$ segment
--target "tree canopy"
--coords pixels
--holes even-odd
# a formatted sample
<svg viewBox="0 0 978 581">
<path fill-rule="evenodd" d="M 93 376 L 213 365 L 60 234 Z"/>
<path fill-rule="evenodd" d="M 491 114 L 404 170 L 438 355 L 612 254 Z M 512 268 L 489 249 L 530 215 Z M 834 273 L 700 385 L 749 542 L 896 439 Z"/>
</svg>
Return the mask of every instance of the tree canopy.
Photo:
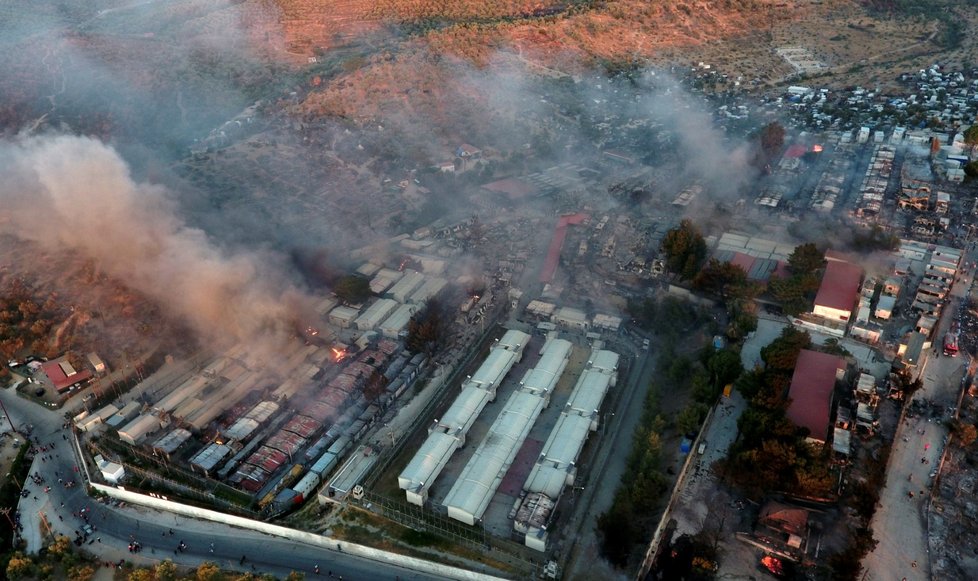
<svg viewBox="0 0 978 581">
<path fill-rule="evenodd" d="M 792 274 L 799 275 L 819 271 L 823 269 L 825 264 L 824 252 L 819 250 L 814 243 L 808 243 L 797 246 L 788 258 L 788 269 Z"/>
<path fill-rule="evenodd" d="M 707 247 L 703 236 L 690 220 L 684 219 L 677 227 L 668 231 L 663 239 L 661 248 L 666 258 L 665 262 L 668 269 L 677 274 L 683 279 L 692 279 L 700 271 L 707 254 Z"/>
<path fill-rule="evenodd" d="M 356 274 L 353 274 L 342 277 L 336 284 L 333 291 L 339 298 L 345 302 L 354 303 L 361 303 L 372 295 L 370 287 L 369 280 L 362 276 Z"/>
<path fill-rule="evenodd" d="M 742 267 L 728 262 L 722 262 L 712 257 L 701 270 L 695 276 L 693 283 L 694 288 L 720 297 L 725 299 L 746 294 L 748 290 L 747 274 Z"/>
<path fill-rule="evenodd" d="M 807 333 L 787 326 L 780 336 L 760 352 L 766 366 L 741 375 L 735 382 L 735 386 L 749 402 L 749 406 L 737 422 L 740 433 L 725 464 L 725 470 L 734 482 L 750 494 L 763 494 L 777 490 L 821 496 L 829 495 L 833 483 L 827 465 L 817 451 L 807 444 L 804 437 L 806 430 L 795 425 L 785 415 L 787 404 L 786 395 L 799 352 L 810 345 L 811 340 Z"/>
<path fill-rule="evenodd" d="M 965 144 L 969 146 L 973 152 L 978 146 L 978 125 L 973 125 L 966 129 L 963 133 L 964 140 Z"/>
</svg>

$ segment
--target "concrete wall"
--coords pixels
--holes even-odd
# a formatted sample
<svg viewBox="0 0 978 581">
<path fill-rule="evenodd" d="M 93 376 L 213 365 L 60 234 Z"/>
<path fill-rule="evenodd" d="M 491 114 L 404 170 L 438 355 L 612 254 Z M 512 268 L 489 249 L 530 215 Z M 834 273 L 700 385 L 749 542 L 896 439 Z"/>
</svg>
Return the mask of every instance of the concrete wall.
<svg viewBox="0 0 978 581">
<path fill-rule="evenodd" d="M 408 568 L 416 571 L 458 580 L 488 581 L 501 580 L 501 578 L 384 551 L 339 540 L 334 538 L 284 527 L 198 507 L 178 503 L 92 482 L 91 486 L 101 492 L 124 501 L 174 513 L 189 517 L 216 522 L 264 533 L 331 550 L 338 550 L 363 558 Z"/>
</svg>

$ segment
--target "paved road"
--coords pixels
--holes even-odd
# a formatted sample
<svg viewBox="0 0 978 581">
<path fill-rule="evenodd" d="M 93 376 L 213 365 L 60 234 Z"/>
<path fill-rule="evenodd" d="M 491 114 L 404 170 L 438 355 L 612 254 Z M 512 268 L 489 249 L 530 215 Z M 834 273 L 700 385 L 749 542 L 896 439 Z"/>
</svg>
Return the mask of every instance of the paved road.
<svg viewBox="0 0 978 581">
<path fill-rule="evenodd" d="M 0 390 L 0 396 L 16 427 L 22 430 L 29 424 L 34 425 L 33 436 L 39 439 L 38 446 L 54 443 L 54 449 L 38 453 L 30 472 L 44 479 L 44 484 L 26 483 L 29 494 L 18 506 L 29 551 L 35 552 L 50 539 L 47 529 L 42 532 L 41 515 L 45 515 L 54 534 L 65 534 L 74 539 L 80 533 L 85 522 L 79 515 L 84 514 L 96 529 L 85 541 L 85 548 L 105 561 L 129 560 L 143 564 L 151 564 L 168 558 L 181 565 L 195 566 L 205 561 L 214 561 L 229 568 L 267 572 L 283 577 L 293 570 L 303 571 L 311 578 L 315 564 L 319 565 L 323 574 L 331 572 L 346 579 L 434 579 L 441 578 L 335 551 L 306 545 L 217 523 L 195 520 L 143 508 L 106 506 L 89 498 L 80 472 L 74 470 L 78 461 L 70 446 L 68 432 L 62 429 L 63 416 L 24 400 L 9 390 Z M 143 548 L 139 554 L 129 553 L 128 546 L 131 540 L 139 541 Z M 70 488 L 58 483 L 58 478 L 67 479 L 77 480 L 78 485 Z M 174 553 L 181 540 L 187 545 L 186 550 Z M 248 557 L 244 564 L 239 563 L 242 556 Z"/>
<path fill-rule="evenodd" d="M 929 539 L 936 534 L 938 543 L 942 532 L 928 530 L 927 513 L 930 507 L 931 474 L 937 469 L 948 432 L 943 420 L 950 416 L 950 411 L 956 404 L 961 382 L 968 364 L 967 356 L 953 358 L 941 356 L 939 350 L 926 353 L 919 372 L 924 386 L 914 396 L 915 402 L 929 402 L 935 417 L 917 415 L 906 419 L 898 428 L 891 451 L 885 488 L 881 491 L 880 504 L 871 523 L 874 536 L 880 543 L 863 561 L 866 581 L 898 579 L 931 579 Z M 956 284 L 932 340 L 939 347 L 946 331 L 957 316 L 963 300 L 973 287 L 973 272 Z M 966 253 L 965 261 L 975 261 L 974 251 Z"/>
<path fill-rule="evenodd" d="M 618 348 L 621 353 L 634 357 L 627 377 L 619 377 L 619 386 L 626 390 L 618 400 L 614 415 L 603 418 L 602 434 L 608 433 L 610 437 L 603 442 L 591 468 L 579 506 L 575 506 L 574 524 L 567 526 L 566 536 L 574 538 L 573 545 L 564 573 L 565 579 L 608 579 L 623 578 L 623 571 L 615 570 L 600 554 L 600 540 L 595 529 L 598 516 L 610 507 L 623 474 L 632 443 L 632 436 L 642 415 L 645 389 L 651 381 L 656 359 L 655 354 L 640 350 L 633 346 L 627 349 L 617 345 L 608 348 Z"/>
</svg>

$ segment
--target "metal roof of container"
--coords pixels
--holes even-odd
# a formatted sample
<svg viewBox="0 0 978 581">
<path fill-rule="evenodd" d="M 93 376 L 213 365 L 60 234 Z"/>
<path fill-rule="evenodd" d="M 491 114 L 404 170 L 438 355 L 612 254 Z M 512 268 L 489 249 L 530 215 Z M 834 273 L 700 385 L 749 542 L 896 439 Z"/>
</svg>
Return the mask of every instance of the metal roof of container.
<svg viewBox="0 0 978 581">
<path fill-rule="evenodd" d="M 524 486 L 525 491 L 542 493 L 553 499 L 557 499 L 561 491 L 567 483 L 568 473 L 575 469 L 572 465 L 576 462 L 590 431 L 591 422 L 589 418 L 576 415 L 561 414 L 546 443 Z"/>
<path fill-rule="evenodd" d="M 471 382 L 485 387 L 491 387 L 498 386 L 499 384 L 512 367 L 516 360 L 517 354 L 506 349 L 495 348 L 491 350 L 489 354 L 483 363 L 473 375 L 470 379 Z"/>
<path fill-rule="evenodd" d="M 566 409 L 575 411 L 583 415 L 593 414 L 599 409 L 608 390 L 611 380 L 611 375 L 592 369 L 588 369 L 583 371 L 566 405 Z"/>
<path fill-rule="evenodd" d="M 609 350 L 599 350 L 593 353 L 589 361 L 591 369 L 597 370 L 606 373 L 613 373 L 617 371 L 619 361 L 620 357 L 619 354 Z"/>
<path fill-rule="evenodd" d="M 438 428 L 452 434 L 465 434 L 492 397 L 492 393 L 478 387 L 463 388 L 452 404 L 439 420 L 437 424 Z"/>
<path fill-rule="evenodd" d="M 160 438 L 153 444 L 153 448 L 158 449 L 168 454 L 173 452 L 177 449 L 191 437 L 191 432 L 181 428 L 177 428 Z"/>
<path fill-rule="evenodd" d="M 426 486 L 430 487 L 444 468 L 451 456 L 460 444 L 460 440 L 455 436 L 441 432 L 432 432 L 428 437 L 398 477 L 399 485 L 401 489 L 416 491 Z"/>
<path fill-rule="evenodd" d="M 228 428 L 223 431 L 223 435 L 227 438 L 235 440 L 241 440 L 245 439 L 253 433 L 260 425 L 258 421 L 252 418 L 244 417 L 238 420 Z"/>
<path fill-rule="evenodd" d="M 481 519 L 491 499 L 512 461 L 544 406 L 543 398 L 528 392 L 519 391 L 512 395 L 489 430 L 488 434 L 467 464 L 443 503 L 449 510 L 449 516 L 456 518 L 461 515 L 467 522 Z"/>
<path fill-rule="evenodd" d="M 191 460 L 190 463 L 199 467 L 206 471 L 212 470 L 217 464 L 231 453 L 231 448 L 223 444 L 213 443 L 197 453 Z"/>
</svg>

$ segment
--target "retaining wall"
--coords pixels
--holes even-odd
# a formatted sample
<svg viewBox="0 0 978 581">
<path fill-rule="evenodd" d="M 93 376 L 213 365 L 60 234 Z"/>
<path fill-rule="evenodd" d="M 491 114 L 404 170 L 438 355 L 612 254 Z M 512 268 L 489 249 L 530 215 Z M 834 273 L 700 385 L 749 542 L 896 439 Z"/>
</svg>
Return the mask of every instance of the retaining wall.
<svg viewBox="0 0 978 581">
<path fill-rule="evenodd" d="M 93 482 L 91 486 L 100 492 L 127 502 L 179 514 L 183 516 L 206 520 L 251 530 L 335 551 L 343 552 L 367 559 L 399 566 L 416 571 L 458 580 L 487 581 L 501 580 L 501 578 L 407 556 L 400 555 L 320 535 L 193 506 L 183 504 Z"/>
</svg>

